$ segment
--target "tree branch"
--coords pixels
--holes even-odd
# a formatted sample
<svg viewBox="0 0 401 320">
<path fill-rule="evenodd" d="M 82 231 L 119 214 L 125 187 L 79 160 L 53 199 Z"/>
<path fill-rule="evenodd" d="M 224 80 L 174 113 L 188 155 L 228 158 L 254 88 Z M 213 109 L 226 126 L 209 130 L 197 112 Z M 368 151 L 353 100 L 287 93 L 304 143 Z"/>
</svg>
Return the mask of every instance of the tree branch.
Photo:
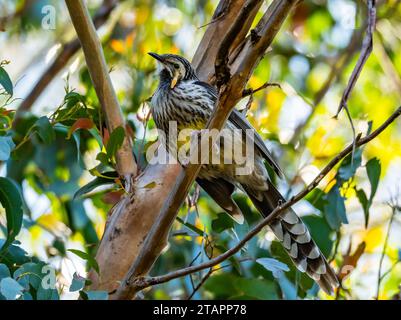
<svg viewBox="0 0 401 320">
<path fill-rule="evenodd" d="M 261 221 L 250 231 L 233 247 L 222 254 L 204 263 L 194 266 L 187 267 L 161 276 L 153 277 L 137 277 L 129 284 L 138 291 L 150 286 L 159 284 L 206 269 L 210 268 L 221 263 L 235 254 L 250 240 L 255 236 L 266 226 L 286 210 L 309 194 L 312 190 L 316 188 L 325 176 L 345 157 L 353 151 L 353 142 L 344 149 L 326 165 L 326 166 L 307 187 L 283 204 L 275 208 L 270 215 Z M 401 115 L 401 105 L 382 125 L 370 134 L 362 138 L 358 134 L 356 141 L 356 146 L 359 147 L 367 143 L 375 138 L 389 126 L 395 119 Z"/>
<path fill-rule="evenodd" d="M 114 91 L 108 71 L 101 44 L 97 36 L 95 28 L 93 24 L 86 6 L 82 0 L 66 0 L 66 4 L 73 24 L 76 31 L 83 50 L 90 75 L 104 114 L 109 132 L 119 127 L 125 128 L 125 122 Z M 126 177 L 127 189 L 130 189 L 131 176 L 136 174 L 137 168 L 133 155 L 131 142 L 126 133 L 121 149 L 116 151 L 117 170 L 121 176 Z"/>
<path fill-rule="evenodd" d="M 284 20 L 298 1 L 292 0 L 275 0 L 271 5 L 255 29 L 258 39 L 248 37 L 245 47 L 245 51 L 241 51 L 240 58 L 237 68 L 233 68 L 233 75 L 226 84 L 222 84 L 218 100 L 216 106 L 207 126 L 208 130 L 215 129 L 220 130 L 224 125 L 230 113 L 237 103 L 242 97 L 242 93 L 249 78 L 268 47 L 277 33 Z M 138 290 L 138 286 L 131 284 L 136 283 L 135 279 L 147 273 L 160 253 L 162 246 L 165 242 L 172 224 L 174 221 L 178 211 L 184 201 L 186 196 L 200 169 L 202 161 L 198 164 L 189 164 L 185 170 L 181 170 L 174 187 L 170 193 L 160 213 L 157 223 L 153 225 L 144 242 L 138 257 L 127 273 L 119 288 L 111 298 L 114 299 L 129 299 L 135 296 Z M 201 151 L 213 148 L 213 143 L 209 144 L 207 139 L 201 139 Z M 233 35 L 230 33 L 236 33 L 237 29 L 232 27 L 224 39 L 232 39 Z M 243 9 L 248 12 L 249 8 L 245 5 Z M 226 62 L 225 58 L 220 56 L 218 59 L 222 59 Z M 228 50 L 221 50 L 228 54 Z M 216 74 L 220 71 L 216 68 Z M 242 12 L 238 15 L 243 16 Z M 253 2 L 250 0 L 248 4 Z M 224 44 L 225 40 L 221 43 Z"/>
<path fill-rule="evenodd" d="M 243 23 L 251 13 L 254 7 L 262 2 L 259 0 L 248 0 L 244 5 L 238 15 L 234 23 L 224 38 L 219 48 L 215 62 L 216 85 L 219 89 L 223 84 L 227 83 L 230 78 L 230 69 L 228 66 L 229 50 L 232 44 L 243 27 Z"/>
<path fill-rule="evenodd" d="M 238 0 L 234 1 L 228 0 L 221 0 L 216 9 L 212 18 L 212 23 L 210 23 L 197 49 L 192 62 L 193 67 L 195 68 L 199 77 L 204 81 L 212 83 L 216 80 L 213 77 L 215 73 L 215 62 L 220 45 L 225 36 L 237 19 L 238 13 L 248 0 Z M 242 21 L 242 27 L 235 38 L 230 45 L 229 52 L 230 52 L 237 48 L 244 40 L 259 9 L 263 1 L 259 1 L 253 8 L 245 20 Z"/>
<path fill-rule="evenodd" d="M 366 34 L 363 41 L 360 57 L 359 58 L 352 73 L 346 88 L 343 93 L 340 103 L 339 107 L 335 116 L 336 118 L 343 108 L 347 108 L 347 104 L 349 97 L 364 66 L 372 51 L 373 47 L 373 35 L 376 23 L 376 0 L 368 0 L 368 18 Z"/>
</svg>

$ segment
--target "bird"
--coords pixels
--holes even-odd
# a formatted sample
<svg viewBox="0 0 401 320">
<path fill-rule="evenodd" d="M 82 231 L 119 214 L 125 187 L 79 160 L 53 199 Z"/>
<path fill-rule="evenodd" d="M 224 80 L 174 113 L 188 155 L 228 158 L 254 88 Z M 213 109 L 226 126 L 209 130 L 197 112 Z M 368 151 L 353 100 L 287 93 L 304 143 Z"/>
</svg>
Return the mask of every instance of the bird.
<svg viewBox="0 0 401 320">
<path fill-rule="evenodd" d="M 285 202 L 284 198 L 270 180 L 265 164 L 271 167 L 279 177 L 283 177 L 283 172 L 260 136 L 242 113 L 234 108 L 228 118 L 224 128 L 228 132 L 233 132 L 233 137 L 239 130 L 242 145 L 245 144 L 246 137 L 249 133 L 253 133 L 253 144 L 254 150 L 250 172 L 238 174 L 238 163 L 203 163 L 196 181 L 209 196 L 238 223 L 243 223 L 244 219 L 240 209 L 231 196 L 237 188 L 245 192 L 262 216 L 266 217 L 279 205 Z M 149 52 L 148 54 L 157 60 L 159 80 L 158 86 L 151 98 L 150 109 L 157 128 L 168 136 L 170 122 L 176 123 L 178 130 L 189 129 L 196 131 L 205 128 L 208 121 L 218 100 L 218 93 L 215 87 L 199 79 L 195 70 L 187 59 L 181 56 L 173 54 L 160 54 Z M 339 284 L 336 274 L 312 238 L 307 227 L 293 209 L 289 208 L 268 225 L 287 252 L 296 267 L 317 282 L 321 289 L 331 295 Z M 234 150 L 225 150 L 219 154 L 231 154 Z M 221 149 L 227 146 L 220 144 Z"/>
</svg>

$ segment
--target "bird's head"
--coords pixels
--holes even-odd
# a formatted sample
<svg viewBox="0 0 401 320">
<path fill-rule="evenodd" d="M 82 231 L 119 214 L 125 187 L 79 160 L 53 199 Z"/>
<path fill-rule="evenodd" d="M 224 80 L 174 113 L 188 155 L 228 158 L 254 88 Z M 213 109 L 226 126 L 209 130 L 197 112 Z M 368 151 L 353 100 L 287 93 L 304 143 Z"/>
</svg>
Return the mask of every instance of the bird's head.
<svg viewBox="0 0 401 320">
<path fill-rule="evenodd" d="M 157 60 L 159 67 L 160 73 L 160 77 L 162 81 L 168 81 L 171 89 L 175 87 L 179 81 L 184 80 L 192 80 L 197 79 L 195 72 L 188 60 L 178 55 L 170 54 L 164 54 L 160 55 L 155 53 L 150 52 L 148 54 Z"/>
</svg>

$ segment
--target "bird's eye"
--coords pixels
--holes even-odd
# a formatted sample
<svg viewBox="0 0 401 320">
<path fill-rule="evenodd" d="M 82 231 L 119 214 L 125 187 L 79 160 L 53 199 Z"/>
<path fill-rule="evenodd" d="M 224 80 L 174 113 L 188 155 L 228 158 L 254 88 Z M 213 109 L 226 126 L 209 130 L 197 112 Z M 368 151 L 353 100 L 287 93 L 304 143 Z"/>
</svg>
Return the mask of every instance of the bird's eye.
<svg viewBox="0 0 401 320">
<path fill-rule="evenodd" d="M 174 63 L 173 65 L 175 69 L 179 69 L 179 64 Z"/>
</svg>

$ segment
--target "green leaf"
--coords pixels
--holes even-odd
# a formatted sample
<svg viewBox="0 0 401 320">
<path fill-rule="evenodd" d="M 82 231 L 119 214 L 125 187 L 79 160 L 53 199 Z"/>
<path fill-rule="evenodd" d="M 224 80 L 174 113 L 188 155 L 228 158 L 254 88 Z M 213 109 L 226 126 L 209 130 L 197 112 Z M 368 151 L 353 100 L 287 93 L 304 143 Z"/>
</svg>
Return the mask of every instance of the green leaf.
<svg viewBox="0 0 401 320">
<path fill-rule="evenodd" d="M 74 132 L 72 135 L 76 145 L 77 151 L 77 159 L 78 163 L 82 169 L 86 170 L 85 164 L 83 160 L 83 158 L 81 154 L 81 140 L 79 132 Z"/>
<path fill-rule="evenodd" d="M 307 225 L 312 237 L 322 252 L 326 257 L 330 255 L 332 248 L 333 244 L 333 240 L 331 239 L 331 235 L 332 231 L 326 220 L 322 217 L 318 216 L 306 216 L 302 218 L 303 222 Z"/>
<path fill-rule="evenodd" d="M 239 278 L 230 273 L 223 273 L 217 274 L 218 273 L 214 274 L 205 282 L 204 286 L 205 290 L 206 290 L 212 293 L 215 299 L 226 299 L 229 297 L 234 296 L 241 295 L 240 291 L 235 285 L 236 280 Z"/>
<path fill-rule="evenodd" d="M 38 290 L 41 285 L 42 278 L 46 274 L 42 274 L 42 270 L 45 265 L 43 262 L 36 263 L 32 262 L 29 262 L 24 264 L 15 271 L 12 277 L 20 284 L 28 290 L 31 285 L 34 289 Z"/>
<path fill-rule="evenodd" d="M 94 257 L 87 253 L 79 250 L 73 249 L 69 249 L 67 250 L 73 253 L 79 257 L 87 261 L 89 267 L 92 267 L 99 275 L 99 266 L 97 262 Z"/>
<path fill-rule="evenodd" d="M 279 278 L 283 275 L 283 271 L 286 272 L 290 270 L 288 266 L 285 264 L 273 258 L 260 258 L 255 261 L 260 264 L 266 269 L 272 272 L 272 273 L 275 278 Z"/>
<path fill-rule="evenodd" d="M 0 280 L 4 278 L 12 276 L 10 274 L 10 272 L 8 268 L 5 264 L 0 263 Z"/>
<path fill-rule="evenodd" d="M 64 99 L 66 103 L 66 109 L 70 109 L 78 103 L 80 102 L 85 103 L 85 97 L 78 93 L 73 91 L 69 91 L 65 96 Z"/>
<path fill-rule="evenodd" d="M 314 285 L 314 281 L 304 273 L 302 273 L 296 269 L 290 257 L 287 252 L 282 245 L 282 244 L 277 241 L 273 241 L 271 244 L 270 249 L 272 256 L 283 262 L 289 267 L 290 271 L 285 273 L 285 277 L 286 277 L 293 283 L 298 283 L 298 294 L 300 297 L 305 296 L 306 292 Z M 305 218 L 315 218 L 313 217 L 303 217 L 303 221 L 308 224 Z M 318 229 L 316 233 L 320 233 Z"/>
<path fill-rule="evenodd" d="M 14 244 L 15 242 L 13 244 L 9 245 L 7 250 L 1 255 L 0 256 L 0 261 L 5 263 L 10 269 L 14 267 L 16 265 L 21 265 L 25 263 L 30 259 L 27 254 L 27 252 L 22 249 L 18 246 Z M 6 242 L 6 240 L 4 239 L 0 239 L 0 248 L 3 247 Z"/>
<path fill-rule="evenodd" d="M 4 68 L 0 66 L 0 84 L 11 97 L 13 94 L 13 85 L 11 80 L 8 74 Z"/>
<path fill-rule="evenodd" d="M 103 144 L 102 137 L 100 135 L 100 134 L 97 128 L 92 128 L 88 130 L 92 136 L 97 142 L 100 148 L 104 147 L 103 146 Z"/>
<path fill-rule="evenodd" d="M 184 222 L 181 218 L 177 217 L 176 216 L 176 220 L 188 228 L 193 231 L 197 234 L 202 237 L 204 236 L 204 232 L 192 224 L 187 222 Z"/>
<path fill-rule="evenodd" d="M 111 184 L 115 184 L 114 179 L 119 177 L 117 173 L 113 171 L 114 172 L 106 172 L 102 174 L 104 176 L 100 177 L 97 177 L 93 180 L 84 186 L 82 187 L 74 194 L 73 199 L 75 199 L 89 192 L 102 185 Z"/>
<path fill-rule="evenodd" d="M 213 220 L 211 224 L 212 228 L 215 232 L 220 233 L 227 229 L 230 229 L 234 227 L 234 223 L 233 219 L 229 217 L 227 213 L 219 213 L 217 218 Z"/>
<path fill-rule="evenodd" d="M 0 177 L 0 203 L 6 211 L 7 227 L 7 239 L 3 246 L 1 247 L 0 252 L 0 259 L 2 254 L 13 241 L 18 234 L 20 232 L 23 220 L 23 202 L 21 193 L 15 182 L 8 178 Z"/>
<path fill-rule="evenodd" d="M 58 251 L 60 256 L 63 257 L 67 256 L 66 255 L 66 250 L 65 245 L 63 240 L 57 237 L 58 238 L 55 238 L 52 244 L 53 247 Z"/>
<path fill-rule="evenodd" d="M 9 136 L 0 136 L 0 161 L 7 161 L 9 158 L 12 150 L 14 149 L 15 145 L 11 137 Z"/>
<path fill-rule="evenodd" d="M 99 152 L 96 157 L 96 160 L 100 161 L 104 166 L 108 166 L 109 164 L 109 159 L 107 154 L 103 152 Z"/>
<path fill-rule="evenodd" d="M 59 295 L 56 289 L 46 289 L 42 286 L 39 286 L 39 287 L 36 294 L 36 299 L 39 300 L 59 300 Z"/>
<path fill-rule="evenodd" d="M 108 300 L 108 292 L 106 291 L 86 291 L 86 293 L 88 300 Z"/>
<path fill-rule="evenodd" d="M 360 202 L 364 210 L 365 220 L 365 227 L 368 227 L 370 212 L 370 208 L 373 202 L 374 197 L 377 191 L 381 173 L 381 167 L 380 160 L 376 158 L 373 158 L 368 161 L 366 165 L 366 169 L 368 177 L 371 187 L 371 192 L 368 200 L 364 190 L 357 190 L 357 195 Z"/>
<path fill-rule="evenodd" d="M 8 300 L 16 300 L 21 294 L 22 296 L 22 291 L 25 289 L 19 283 L 12 278 L 10 277 L 6 277 L 0 281 L 0 293 Z"/>
<path fill-rule="evenodd" d="M 251 278 L 238 278 L 234 284 L 243 295 L 249 296 L 253 297 L 257 299 L 268 300 L 274 300 L 278 299 L 277 290 L 277 285 L 273 282 L 268 280 Z"/>
<path fill-rule="evenodd" d="M 114 157 L 116 153 L 116 152 L 121 146 L 124 140 L 125 135 L 125 131 L 123 127 L 120 126 L 113 130 L 113 131 L 110 135 L 110 137 L 106 147 L 106 151 L 108 156 L 110 159 Z"/>
<path fill-rule="evenodd" d="M 381 173 L 381 167 L 380 160 L 376 158 L 372 158 L 367 162 L 366 167 L 367 173 L 371 186 L 371 190 L 370 199 L 374 200 L 373 199 L 373 198 L 377 190 L 378 185 Z"/>
<path fill-rule="evenodd" d="M 53 142 L 55 139 L 55 132 L 49 120 L 46 116 L 44 116 L 40 118 L 33 124 L 32 131 L 37 133 L 41 139 L 45 144 L 49 144 Z"/>
<path fill-rule="evenodd" d="M 153 181 L 149 183 L 144 186 L 145 189 L 152 189 L 157 186 L 156 182 Z"/>
<path fill-rule="evenodd" d="M 342 223 L 346 224 L 348 223 L 344 201 L 344 199 L 340 193 L 338 183 L 331 188 L 331 189 L 326 196 L 327 203 L 324 207 L 324 214 L 327 221 L 330 226 L 333 230 L 339 230 Z"/>
<path fill-rule="evenodd" d="M 365 222 L 365 226 L 367 226 L 369 218 L 369 201 L 364 190 L 362 189 L 356 189 L 356 194 L 358 199 L 362 206 L 364 212 Z"/>
<path fill-rule="evenodd" d="M 73 292 L 78 291 L 84 288 L 86 280 L 85 278 L 80 276 L 75 272 L 73 276 L 73 279 L 71 285 L 69 289 L 70 292 Z"/>
<path fill-rule="evenodd" d="M 355 150 L 354 154 L 349 154 L 341 163 L 340 167 L 338 171 L 338 176 L 342 181 L 346 181 L 350 179 L 353 175 L 354 176 L 356 171 L 358 167 L 360 167 L 362 159 L 362 149 L 360 148 Z"/>
<path fill-rule="evenodd" d="M 22 297 L 24 298 L 21 300 L 33 300 L 33 299 L 32 295 L 28 292 L 24 292 Z"/>
<path fill-rule="evenodd" d="M 293 283 L 284 276 L 277 279 L 279 285 L 282 293 L 285 300 L 296 300 L 297 298 L 297 291 L 296 284 Z"/>
<path fill-rule="evenodd" d="M 324 211 L 324 207 L 327 203 L 326 199 L 325 198 L 325 194 L 321 189 L 317 188 L 315 189 L 314 189 L 305 197 L 305 201 L 306 200 L 317 209 L 322 212 Z"/>
</svg>

